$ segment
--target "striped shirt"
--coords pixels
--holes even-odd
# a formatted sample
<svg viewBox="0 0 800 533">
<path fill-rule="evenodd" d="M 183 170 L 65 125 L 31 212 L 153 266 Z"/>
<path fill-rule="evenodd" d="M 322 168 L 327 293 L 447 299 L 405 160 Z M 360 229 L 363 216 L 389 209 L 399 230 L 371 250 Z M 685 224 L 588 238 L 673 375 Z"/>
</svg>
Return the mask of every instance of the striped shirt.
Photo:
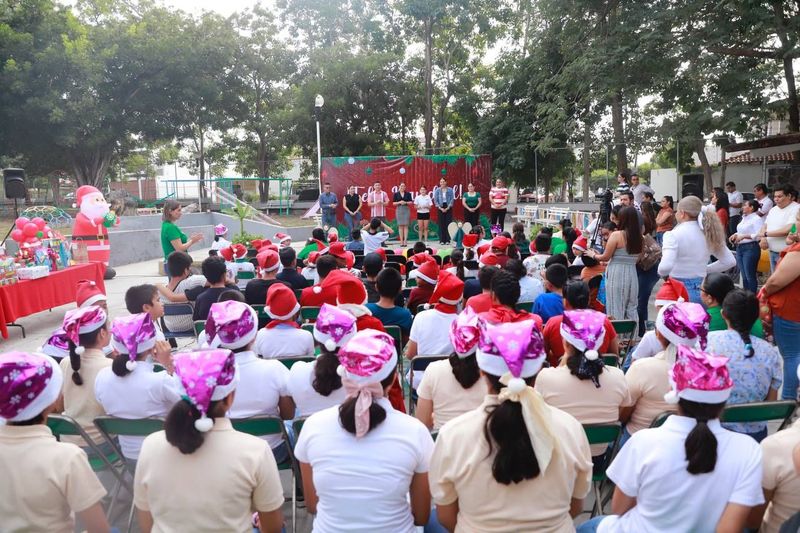
<svg viewBox="0 0 800 533">
<path fill-rule="evenodd" d="M 387 202 L 389 201 L 387 193 L 384 191 L 380 191 L 380 196 L 375 191 L 368 193 L 368 203 L 381 201 L 383 202 Z M 382 217 L 386 217 L 386 209 L 385 204 L 373 205 L 371 207 L 371 218 Z"/>
<path fill-rule="evenodd" d="M 491 208 L 496 209 L 505 209 L 507 205 L 507 202 L 509 194 L 508 188 L 504 187 L 501 188 L 497 187 L 492 187 L 489 194 L 491 202 Z"/>
</svg>

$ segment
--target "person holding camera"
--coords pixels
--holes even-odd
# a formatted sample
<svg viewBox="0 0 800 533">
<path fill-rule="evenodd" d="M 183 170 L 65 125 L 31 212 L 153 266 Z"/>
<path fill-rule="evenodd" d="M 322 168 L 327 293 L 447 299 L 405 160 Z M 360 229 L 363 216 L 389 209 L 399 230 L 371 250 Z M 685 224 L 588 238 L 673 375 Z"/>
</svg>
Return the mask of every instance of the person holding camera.
<svg viewBox="0 0 800 533">
<path fill-rule="evenodd" d="M 438 210 L 439 244 L 442 245 L 449 244 L 451 240 L 448 229 L 449 224 L 452 222 L 452 209 L 454 202 L 454 190 L 448 186 L 446 178 L 442 177 L 439 182 L 439 186 L 434 193 L 434 203 Z"/>
</svg>

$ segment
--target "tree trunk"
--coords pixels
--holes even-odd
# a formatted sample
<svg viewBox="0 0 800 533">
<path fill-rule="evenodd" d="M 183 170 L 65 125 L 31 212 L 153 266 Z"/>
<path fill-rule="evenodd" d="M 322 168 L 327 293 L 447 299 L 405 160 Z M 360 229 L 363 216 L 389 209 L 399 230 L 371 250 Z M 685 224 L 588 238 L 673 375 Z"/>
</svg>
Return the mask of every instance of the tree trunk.
<svg viewBox="0 0 800 533">
<path fill-rule="evenodd" d="M 627 150 L 625 142 L 624 126 L 622 97 L 621 92 L 615 92 L 611 98 L 612 122 L 614 141 L 614 149 L 618 173 L 624 172 L 627 168 Z"/>
<path fill-rule="evenodd" d="M 403 116 L 400 114 L 401 136 L 401 153 L 405 155 L 407 152 L 406 125 L 406 123 Z"/>
<path fill-rule="evenodd" d="M 438 154 L 444 141 L 446 122 L 446 112 L 447 106 L 452 95 L 448 93 L 440 104 L 438 111 L 437 124 L 437 131 L 435 147 L 435 152 Z"/>
<path fill-rule="evenodd" d="M 109 167 L 113 154 L 113 148 L 98 148 L 93 150 L 85 152 L 75 151 L 69 154 L 78 185 L 90 185 L 102 190 L 103 180 Z"/>
<path fill-rule="evenodd" d="M 544 203 L 549 203 L 550 201 L 550 195 L 551 179 L 549 176 L 545 176 L 544 179 Z"/>
<path fill-rule="evenodd" d="M 588 120 L 584 123 L 584 138 L 583 161 L 583 176 L 582 193 L 584 202 L 589 202 L 591 171 L 590 151 L 591 137 L 591 129 Z"/>
<path fill-rule="evenodd" d="M 798 96 L 795 77 L 791 58 L 785 57 L 783 61 L 784 72 L 787 85 L 787 95 L 789 119 L 789 132 L 800 132 L 800 101 L 798 101 Z"/>
<path fill-rule="evenodd" d="M 268 166 L 266 144 L 265 138 L 260 133 L 258 137 L 259 140 L 257 152 L 257 159 L 258 177 L 263 178 L 268 178 Z M 269 188 L 269 181 L 259 181 L 258 186 L 259 200 L 262 204 L 268 202 Z"/>
<path fill-rule="evenodd" d="M 700 161 L 704 176 L 705 192 L 710 195 L 713 188 L 712 173 L 712 169 L 707 157 L 705 150 L 705 141 L 701 139 L 694 142 L 694 149 L 697 154 Z"/>
<path fill-rule="evenodd" d="M 204 135 L 204 131 L 202 128 L 198 128 L 199 130 L 199 154 L 200 158 L 199 165 L 199 172 L 200 188 L 199 192 L 201 205 L 202 205 L 202 199 L 205 199 L 207 197 L 205 189 L 205 168 Z M 206 206 L 209 211 L 210 211 L 210 206 Z"/>
<path fill-rule="evenodd" d="M 48 178 L 49 182 L 53 195 L 53 201 L 55 206 L 59 205 L 61 201 L 60 192 L 60 179 L 58 174 L 53 175 L 51 174 Z"/>
<path fill-rule="evenodd" d="M 432 31 L 433 21 L 432 17 L 427 17 L 424 24 L 425 32 L 425 98 L 426 100 L 424 132 L 425 144 L 425 153 L 429 155 L 432 153 L 433 117 L 433 105 L 432 100 L 433 96 L 432 77 L 432 58 L 433 36 Z"/>
</svg>

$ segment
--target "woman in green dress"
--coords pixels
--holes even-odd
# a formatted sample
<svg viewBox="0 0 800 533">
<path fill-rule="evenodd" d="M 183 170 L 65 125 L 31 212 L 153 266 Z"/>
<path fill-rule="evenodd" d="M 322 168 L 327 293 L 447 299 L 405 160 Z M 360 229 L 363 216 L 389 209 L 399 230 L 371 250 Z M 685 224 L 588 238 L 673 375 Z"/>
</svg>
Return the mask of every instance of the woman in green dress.
<svg viewBox="0 0 800 533">
<path fill-rule="evenodd" d="M 162 217 L 161 242 L 165 261 L 169 254 L 175 251 L 181 251 L 186 252 L 194 244 L 203 240 L 203 235 L 200 233 L 193 234 L 190 238 L 180 230 L 176 223 L 180 218 L 182 214 L 182 206 L 178 201 L 171 199 L 167 199 L 164 204 Z"/>
<path fill-rule="evenodd" d="M 469 222 L 473 228 L 479 224 L 480 211 L 479 210 L 482 203 L 481 194 L 475 191 L 475 187 L 473 183 L 468 183 L 468 191 L 462 196 L 462 204 L 464 208 L 464 216 L 465 222 Z"/>
</svg>

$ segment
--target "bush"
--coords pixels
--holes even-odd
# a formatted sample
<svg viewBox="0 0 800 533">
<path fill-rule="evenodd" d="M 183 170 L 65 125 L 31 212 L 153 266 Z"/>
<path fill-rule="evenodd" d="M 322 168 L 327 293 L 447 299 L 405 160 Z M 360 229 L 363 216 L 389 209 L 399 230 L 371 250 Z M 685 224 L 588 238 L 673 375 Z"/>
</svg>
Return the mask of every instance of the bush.
<svg viewBox="0 0 800 533">
<path fill-rule="evenodd" d="M 259 235 L 251 234 L 245 232 L 241 232 L 233 235 L 232 242 L 235 244 L 239 243 L 248 246 L 251 241 L 258 239 L 262 239 L 263 237 Z"/>
</svg>

